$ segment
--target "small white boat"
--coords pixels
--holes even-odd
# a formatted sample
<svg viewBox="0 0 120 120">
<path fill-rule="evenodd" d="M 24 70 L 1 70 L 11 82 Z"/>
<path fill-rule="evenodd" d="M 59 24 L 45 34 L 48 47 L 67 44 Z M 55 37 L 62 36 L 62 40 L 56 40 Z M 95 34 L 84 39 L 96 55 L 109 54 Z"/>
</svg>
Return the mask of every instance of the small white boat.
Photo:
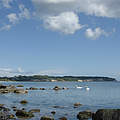
<svg viewBox="0 0 120 120">
<path fill-rule="evenodd" d="M 76 86 L 76 88 L 80 89 L 84 88 L 80 86 Z"/>
<path fill-rule="evenodd" d="M 89 91 L 91 89 L 87 86 L 85 86 L 86 90 Z"/>
</svg>

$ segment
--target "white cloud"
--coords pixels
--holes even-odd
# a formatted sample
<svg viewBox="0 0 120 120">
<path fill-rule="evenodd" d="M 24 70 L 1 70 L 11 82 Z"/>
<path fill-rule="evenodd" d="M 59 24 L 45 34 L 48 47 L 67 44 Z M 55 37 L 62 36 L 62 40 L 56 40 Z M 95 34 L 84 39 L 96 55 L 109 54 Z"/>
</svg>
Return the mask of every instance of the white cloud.
<svg viewBox="0 0 120 120">
<path fill-rule="evenodd" d="M 95 28 L 94 30 L 90 28 L 87 29 L 85 33 L 86 37 L 87 37 L 94 40 L 98 38 L 103 35 L 104 36 L 108 36 L 108 33 L 106 32 L 102 29 L 98 27 L 99 28 Z"/>
<path fill-rule="evenodd" d="M 23 73 L 25 71 L 20 67 L 17 69 L 18 73 Z"/>
<path fill-rule="evenodd" d="M 45 27 L 54 31 L 59 31 L 66 34 L 71 34 L 76 33 L 74 32 L 82 28 L 83 26 L 79 24 L 79 19 L 77 15 L 75 13 L 71 12 L 65 12 L 63 13 L 59 14 L 61 15 L 55 16 L 49 16 L 44 18 L 44 21 Z"/>
<path fill-rule="evenodd" d="M 26 72 L 21 68 L 20 67 L 16 69 L 8 68 L 0 68 L 0 77 L 6 76 L 11 77 L 12 76 L 25 75 L 33 75 L 33 73 L 31 72 Z"/>
<path fill-rule="evenodd" d="M 81 26 L 80 27 L 79 21 L 78 14 L 83 13 L 87 15 L 92 15 L 101 17 L 116 18 L 120 17 L 120 0 L 84 0 L 32 0 L 33 3 L 36 9 L 35 14 L 35 15 L 41 19 L 46 23 L 47 23 L 47 28 L 48 28 L 55 31 L 60 31 L 64 33 L 68 33 L 72 34 L 77 30 L 79 30 Z M 70 16 L 67 16 L 69 15 L 64 13 L 73 13 L 75 14 L 71 16 L 71 21 L 68 21 L 68 24 L 66 24 L 67 22 L 67 18 L 69 17 L 70 19 Z M 74 28 L 70 31 L 69 31 L 72 26 Z M 72 20 L 75 19 L 75 21 Z"/>
<path fill-rule="evenodd" d="M 20 4 L 19 7 L 20 10 L 19 17 L 21 20 L 22 18 L 29 19 L 30 17 L 30 13 L 28 9 L 26 8 L 25 7 L 23 4 Z"/>
<path fill-rule="evenodd" d="M 7 8 L 11 8 L 11 7 L 10 3 L 14 2 L 12 1 L 14 0 L 1 0 L 4 7 Z"/>
<path fill-rule="evenodd" d="M 58 70 L 52 69 L 50 70 L 44 70 L 39 72 L 38 74 L 43 75 L 51 75 L 49 76 L 56 75 L 64 75 L 65 73 L 65 71 L 63 70 Z"/>
<path fill-rule="evenodd" d="M 17 23 L 19 20 L 18 16 L 14 13 L 11 13 L 7 15 L 7 18 L 9 19 L 9 23 L 10 22 L 13 24 Z"/>
<path fill-rule="evenodd" d="M 106 17 L 120 17 L 120 0 L 115 0 L 117 1 L 113 0 L 83 0 L 85 1 L 81 0 L 32 0 L 32 1 L 36 8 L 38 16 L 39 15 L 43 14 L 41 15 L 53 14 L 57 14 L 62 12 L 71 11 L 75 11 L 79 13 L 83 13 L 91 15 Z"/>
<path fill-rule="evenodd" d="M 0 28 L 0 31 L 9 30 L 11 27 L 11 25 L 4 25 L 4 26 Z"/>
<path fill-rule="evenodd" d="M 30 17 L 30 13 L 28 9 L 26 8 L 24 8 L 26 7 L 22 4 L 19 5 L 19 11 L 21 12 L 17 13 L 11 13 L 7 15 L 7 17 L 10 23 L 15 24 L 19 22 L 20 20 L 25 19 L 29 19 Z M 11 24 L 11 26 L 12 26 L 12 25 Z"/>
</svg>

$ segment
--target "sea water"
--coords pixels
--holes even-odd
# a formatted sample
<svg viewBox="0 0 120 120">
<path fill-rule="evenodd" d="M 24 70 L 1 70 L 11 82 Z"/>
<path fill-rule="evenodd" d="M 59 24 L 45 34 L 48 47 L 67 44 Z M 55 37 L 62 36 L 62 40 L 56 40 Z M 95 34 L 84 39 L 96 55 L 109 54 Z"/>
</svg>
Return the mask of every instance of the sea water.
<svg viewBox="0 0 120 120">
<path fill-rule="evenodd" d="M 77 120 L 76 116 L 80 111 L 89 110 L 93 111 L 94 113 L 97 109 L 106 108 L 120 108 L 120 82 L 1 82 L 2 84 L 7 85 L 20 85 L 20 84 L 24 85 L 24 88 L 36 87 L 37 88 L 46 88 L 46 90 L 29 90 L 28 94 L 15 94 L 11 93 L 5 94 L 0 94 L 0 104 L 4 104 L 9 107 L 15 106 L 19 109 L 25 108 L 27 110 L 33 109 L 37 108 L 40 109 L 40 113 L 36 113 L 34 118 L 30 119 L 31 120 L 40 120 L 40 117 L 46 115 L 54 117 L 55 119 L 56 120 L 59 118 L 64 116 L 68 118 L 68 120 Z M 70 88 L 67 90 L 63 90 L 55 91 L 51 89 L 55 87 L 55 86 L 64 87 Z M 77 103 L 75 102 L 79 102 L 84 105 L 77 108 L 74 108 L 74 103 Z M 24 105 L 21 105 L 20 102 L 21 100 L 25 100 L 24 99 L 28 101 L 28 104 Z M 56 111 L 56 114 L 54 116 L 50 113 L 53 111 Z M 83 88 L 81 89 L 75 88 L 77 87 L 75 86 L 80 86 Z M 87 86 L 91 89 L 87 90 L 86 91 L 86 87 Z M 60 106 L 60 108 L 54 108 L 54 106 Z"/>
</svg>

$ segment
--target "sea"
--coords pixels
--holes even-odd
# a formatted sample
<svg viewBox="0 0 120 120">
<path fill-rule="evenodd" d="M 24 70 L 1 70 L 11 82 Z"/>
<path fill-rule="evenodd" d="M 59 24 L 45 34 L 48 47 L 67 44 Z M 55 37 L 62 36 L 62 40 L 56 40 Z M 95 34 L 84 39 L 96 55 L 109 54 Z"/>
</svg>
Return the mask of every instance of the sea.
<svg viewBox="0 0 120 120">
<path fill-rule="evenodd" d="M 14 106 L 15 106 L 19 109 L 25 108 L 28 112 L 31 109 L 40 109 L 40 113 L 35 113 L 35 117 L 28 120 L 40 120 L 41 116 L 47 115 L 48 116 L 54 117 L 55 120 L 59 120 L 60 117 L 67 117 L 68 120 L 77 120 L 77 114 L 81 111 L 88 110 L 92 110 L 90 111 L 95 112 L 99 109 L 106 108 L 120 108 L 120 82 L 0 82 L 0 84 L 9 85 L 16 85 L 14 86 L 20 85 L 24 85 L 24 88 L 36 87 L 37 88 L 46 88 L 46 90 L 29 90 L 28 94 L 16 94 L 12 93 L 4 94 L 0 94 L 0 104 L 4 104 L 8 107 L 10 108 Z M 56 91 L 52 89 L 56 86 L 70 88 L 67 90 L 60 90 Z M 20 102 L 22 100 L 27 100 L 29 104 L 23 105 L 21 105 Z M 74 103 L 78 103 L 78 102 L 82 104 L 83 105 L 77 108 L 74 108 Z M 56 112 L 55 116 L 51 114 L 52 110 Z M 83 87 L 81 89 L 76 87 L 77 86 Z M 86 88 L 87 86 L 89 89 L 88 91 Z"/>
</svg>

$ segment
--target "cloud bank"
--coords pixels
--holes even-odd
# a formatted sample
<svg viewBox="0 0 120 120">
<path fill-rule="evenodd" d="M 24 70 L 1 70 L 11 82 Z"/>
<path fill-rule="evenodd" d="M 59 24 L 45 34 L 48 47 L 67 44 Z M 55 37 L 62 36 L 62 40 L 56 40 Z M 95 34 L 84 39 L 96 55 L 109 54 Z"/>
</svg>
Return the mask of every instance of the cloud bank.
<svg viewBox="0 0 120 120">
<path fill-rule="evenodd" d="M 30 0 L 33 7 L 32 11 L 30 12 L 28 8 L 25 7 L 25 3 L 21 4 L 14 0 L 1 0 L 0 3 L 2 3 L 2 6 L 8 9 L 9 7 L 9 9 L 14 7 L 13 2 L 18 3 L 17 6 L 18 11 L 12 12 L 7 15 L 7 19 L 9 20 L 9 23 L 13 25 L 24 19 L 29 19 L 35 17 L 43 21 L 44 27 L 53 31 L 56 31 L 61 32 L 65 34 L 73 34 L 77 31 L 82 29 L 84 25 L 80 23 L 80 15 L 81 13 L 87 16 L 95 16 L 101 18 L 99 17 L 114 18 L 120 18 L 120 0 Z M 100 35 L 99 36 L 96 30 L 94 30 L 93 30 L 89 27 L 90 28 L 86 28 L 86 36 L 90 38 L 90 33 L 95 34 L 95 31 L 96 31 L 96 36 L 95 38 L 91 37 L 93 39 L 97 38 L 101 36 L 105 30 L 102 30 Z"/>
<path fill-rule="evenodd" d="M 118 0 L 114 1 L 114 0 L 77 0 L 32 0 L 33 3 L 36 9 L 36 16 L 41 19 L 42 19 L 45 24 L 45 27 L 52 30 L 62 32 L 66 34 L 72 34 L 76 32 L 78 30 L 82 28 L 80 22 L 79 14 L 82 13 L 83 13 L 86 15 L 91 15 L 99 17 L 115 18 L 119 18 L 120 16 L 120 1 Z M 99 36 L 105 32 L 101 31 L 99 30 L 101 29 L 96 29 L 94 32 L 90 29 L 88 29 L 87 36 L 90 36 L 90 32 L 96 35 L 95 39 L 96 38 L 100 37 Z M 99 35 L 97 34 L 101 34 Z"/>
</svg>

